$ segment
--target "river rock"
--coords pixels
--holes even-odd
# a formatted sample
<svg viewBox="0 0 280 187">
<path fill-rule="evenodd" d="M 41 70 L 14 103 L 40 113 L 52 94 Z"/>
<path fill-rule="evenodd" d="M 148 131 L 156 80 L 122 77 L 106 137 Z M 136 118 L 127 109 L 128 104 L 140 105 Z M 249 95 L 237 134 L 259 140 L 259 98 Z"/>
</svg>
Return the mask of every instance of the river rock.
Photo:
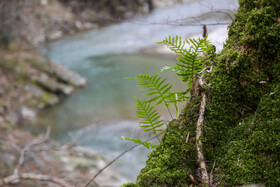
<svg viewBox="0 0 280 187">
<path fill-rule="evenodd" d="M 87 83 L 86 79 L 82 77 L 76 73 L 75 73 L 60 65 L 58 63 L 50 62 L 51 67 L 52 65 L 53 72 L 54 74 L 64 81 L 71 84 L 75 86 L 82 87 L 86 85 Z"/>
<path fill-rule="evenodd" d="M 21 116 L 26 119 L 32 119 L 36 116 L 36 112 L 33 110 L 29 108 L 24 106 L 24 107 L 21 108 L 20 113 L 21 111 Z"/>
</svg>

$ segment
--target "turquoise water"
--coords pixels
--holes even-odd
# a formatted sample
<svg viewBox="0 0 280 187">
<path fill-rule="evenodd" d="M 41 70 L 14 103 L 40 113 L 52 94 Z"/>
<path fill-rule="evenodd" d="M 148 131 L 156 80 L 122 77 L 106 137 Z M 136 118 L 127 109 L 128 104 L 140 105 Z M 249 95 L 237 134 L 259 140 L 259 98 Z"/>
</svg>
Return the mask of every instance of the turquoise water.
<svg viewBox="0 0 280 187">
<path fill-rule="evenodd" d="M 170 65 L 175 64 L 175 57 L 167 56 L 131 54 L 132 55 L 114 55 L 90 57 L 77 65 L 74 70 L 79 73 L 88 80 L 88 86 L 69 97 L 59 104 L 46 110 L 41 112 L 37 120 L 33 121 L 33 123 L 39 124 L 38 131 L 42 130 L 42 126 L 52 126 L 53 137 L 59 140 L 67 139 L 67 132 L 89 125 L 96 124 L 111 124 L 115 122 L 126 121 L 130 120 L 135 122 L 137 120 L 134 109 L 136 103 L 135 96 L 140 97 L 145 93 L 143 88 L 138 88 L 136 84 L 136 80 L 124 79 L 128 77 L 133 77 L 139 74 L 149 73 L 154 74 L 158 73 L 163 77 L 168 78 L 168 81 L 174 85 L 173 91 L 183 91 L 185 87 L 175 75 L 173 72 L 166 72 L 160 73 L 161 66 Z M 166 112 L 161 108 L 165 116 Z M 36 130 L 34 126 L 33 131 Z"/>
</svg>

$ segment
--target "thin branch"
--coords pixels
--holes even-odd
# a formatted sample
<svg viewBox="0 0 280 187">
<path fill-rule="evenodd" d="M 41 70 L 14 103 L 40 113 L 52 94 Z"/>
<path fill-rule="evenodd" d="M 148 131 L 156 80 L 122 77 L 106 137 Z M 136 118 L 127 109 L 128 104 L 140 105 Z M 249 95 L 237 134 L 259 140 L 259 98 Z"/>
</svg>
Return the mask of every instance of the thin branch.
<svg viewBox="0 0 280 187">
<path fill-rule="evenodd" d="M 71 141 L 71 142 L 62 146 L 60 149 L 61 150 L 65 150 L 70 148 L 76 145 L 78 141 L 83 135 L 91 130 L 99 127 L 99 125 L 90 125 L 78 130 L 78 132 L 76 134 L 72 135 L 68 132 L 69 137 L 70 135 Z"/>
<path fill-rule="evenodd" d="M 31 147 L 36 145 L 41 144 L 48 140 L 50 135 L 50 127 L 48 127 L 47 131 L 43 139 L 34 139 L 28 143 L 21 149 L 20 150 L 20 156 L 18 162 L 18 163 L 15 168 L 13 172 L 15 174 L 13 175 L 18 175 L 18 172 L 24 161 L 25 157 L 25 153 L 31 149 Z"/>
<path fill-rule="evenodd" d="M 170 17 L 168 17 L 164 20 L 160 21 L 150 21 L 146 20 L 140 21 L 134 21 L 136 20 L 129 21 L 121 19 L 111 19 L 113 18 L 106 19 L 107 22 L 118 23 L 126 23 L 140 25 L 164 25 L 183 26 L 189 26 L 193 27 L 196 26 L 200 26 L 198 27 L 205 25 L 209 26 L 224 25 L 228 25 L 232 22 L 225 22 L 205 23 L 201 23 L 203 22 L 199 21 L 199 17 L 207 16 L 212 14 L 215 13 L 225 14 L 231 21 L 234 19 L 232 15 L 233 14 L 227 13 L 230 12 L 234 13 L 233 12 L 235 11 L 229 10 L 224 9 L 226 10 L 220 9 L 222 10 L 216 10 L 210 9 L 211 11 L 200 15 L 198 16 L 193 16 L 180 19 L 171 20 Z M 187 23 L 185 22 L 193 20 L 196 22 L 194 23 Z"/>
<path fill-rule="evenodd" d="M 185 142 L 187 144 L 189 140 L 189 138 L 190 132 L 188 132 Z"/>
<path fill-rule="evenodd" d="M 203 152 L 202 134 L 203 130 L 204 115 L 206 107 L 206 95 L 204 91 L 201 92 L 202 99 L 200 105 L 199 115 L 196 128 L 196 147 L 198 160 L 197 160 L 200 167 L 200 169 L 202 177 L 202 183 L 204 186 L 209 185 L 209 178 L 206 166 L 205 158 Z M 200 76 L 198 78 L 199 87 L 204 85 L 203 77 L 204 75 Z M 208 72 L 212 70 L 212 65 L 210 69 Z"/>
<path fill-rule="evenodd" d="M 60 179 L 56 177 L 39 174 L 31 173 L 20 173 L 19 170 L 22 165 L 23 165 L 25 158 L 25 154 L 26 152 L 31 150 L 32 147 L 36 145 L 41 144 L 48 140 L 50 135 L 50 128 L 49 126 L 45 135 L 42 139 L 34 139 L 32 140 L 28 143 L 21 149 L 19 147 L 15 142 L 14 137 L 11 136 L 9 137 L 11 141 L 14 148 L 20 152 L 20 154 L 17 165 L 14 169 L 13 174 L 6 177 L 2 179 L 0 179 L 0 186 L 13 183 L 13 182 L 21 180 L 37 180 L 50 182 L 64 187 L 68 187 L 72 186 L 62 179 Z"/>
<path fill-rule="evenodd" d="M 91 184 L 90 183 L 94 181 L 96 177 L 100 174 L 107 168 L 111 165 L 121 157 L 128 152 L 132 150 L 142 144 L 137 144 L 129 148 L 124 151 L 119 155 L 108 163 L 108 164 L 98 171 L 92 178 L 85 186 L 86 187 L 87 187 Z M 152 137 L 142 142 L 144 143 L 152 140 L 157 138 L 157 136 L 153 136 L 155 137 Z M 157 135 L 162 135 L 164 132 L 164 131 L 160 133 Z"/>
<path fill-rule="evenodd" d="M 203 91 L 201 94 L 202 95 L 202 99 L 199 112 L 199 117 L 197 122 L 196 135 L 196 147 L 197 151 L 198 163 L 199 163 L 202 176 L 202 183 L 210 184 L 209 183 L 209 179 L 206 167 L 205 158 L 203 152 L 203 148 L 201 137 L 202 139 L 202 126 L 204 119 L 204 114 L 206 106 L 206 95 Z"/>
<path fill-rule="evenodd" d="M 187 173 L 187 174 L 189 177 L 192 183 L 197 185 L 198 184 L 199 184 L 195 179 L 190 173 Z"/>
<path fill-rule="evenodd" d="M 67 182 L 62 179 L 60 179 L 56 177 L 49 176 L 40 174 L 28 173 L 21 173 L 17 174 L 13 174 L 2 179 L 0 179 L 0 186 L 1 186 L 13 183 L 14 181 L 23 180 L 36 180 L 45 181 L 60 185 L 60 186 L 67 187 L 71 187 L 71 185 L 67 183 Z"/>
<path fill-rule="evenodd" d="M 209 186 L 213 186 L 213 172 L 215 167 L 216 161 L 214 161 L 211 171 L 209 175 L 210 175 L 209 184 Z"/>
</svg>

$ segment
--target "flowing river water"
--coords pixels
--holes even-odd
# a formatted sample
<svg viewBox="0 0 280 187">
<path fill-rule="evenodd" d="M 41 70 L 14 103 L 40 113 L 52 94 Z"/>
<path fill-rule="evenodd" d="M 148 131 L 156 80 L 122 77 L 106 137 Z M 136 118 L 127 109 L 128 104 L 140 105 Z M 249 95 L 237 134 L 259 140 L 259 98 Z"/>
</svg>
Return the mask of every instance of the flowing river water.
<svg viewBox="0 0 280 187">
<path fill-rule="evenodd" d="M 51 59 L 80 74 L 88 80 L 88 86 L 65 99 L 57 105 L 41 112 L 38 117 L 32 121 L 33 125 L 31 130 L 35 133 L 44 132 L 47 126 L 52 126 L 52 137 L 59 141 L 70 141 L 69 134 L 75 134 L 81 129 L 88 126 L 93 127 L 79 139 L 78 144 L 99 151 L 106 159 L 110 160 L 122 152 L 128 146 L 127 142 L 120 140 L 120 136 L 145 138 L 149 135 L 139 128 L 134 108 L 136 103 L 135 96 L 140 97 L 144 93 L 142 89 L 136 87 L 136 81 L 123 78 L 128 77 L 133 77 L 141 73 L 148 73 L 152 74 L 159 73 L 161 68 L 166 65 L 174 65 L 175 57 L 171 55 L 156 54 L 155 42 L 161 41 L 168 35 L 179 35 L 185 37 L 202 34 L 202 24 L 209 24 L 210 38 L 213 42 L 220 49 L 226 37 L 226 24 L 231 22 L 230 14 L 239 7 L 236 0 L 195 0 L 166 9 L 155 9 L 152 13 L 127 22 L 63 38 L 50 44 L 48 51 L 42 49 Z M 112 167 L 130 181 L 135 181 L 137 175 L 144 166 L 148 151 L 143 148 L 138 147 L 116 162 Z M 183 91 L 186 87 L 178 80 L 173 72 L 163 72 L 162 76 L 167 78 L 170 83 L 174 84 L 174 90 Z"/>
</svg>

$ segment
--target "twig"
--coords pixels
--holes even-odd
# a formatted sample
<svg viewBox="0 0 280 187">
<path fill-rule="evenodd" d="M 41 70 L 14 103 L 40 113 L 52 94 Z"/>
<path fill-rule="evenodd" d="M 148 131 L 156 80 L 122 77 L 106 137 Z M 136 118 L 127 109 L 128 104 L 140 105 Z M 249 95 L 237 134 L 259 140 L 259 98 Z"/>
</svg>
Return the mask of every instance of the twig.
<svg viewBox="0 0 280 187">
<path fill-rule="evenodd" d="M 20 156 L 18 162 L 18 163 L 15 168 L 13 172 L 14 175 L 18 175 L 18 172 L 24 161 L 25 157 L 25 153 L 29 150 L 30 150 L 32 146 L 43 143 L 49 139 L 50 133 L 50 127 L 48 127 L 47 131 L 43 139 L 34 139 L 28 143 L 21 149 L 20 150 Z"/>
<path fill-rule="evenodd" d="M 16 145 L 14 138 L 10 136 L 10 138 L 12 142 L 12 146 L 17 150 L 21 153 L 20 154 L 17 165 L 14 169 L 13 174 L 6 177 L 2 179 L 0 179 L 0 186 L 7 184 L 13 183 L 14 181 L 23 180 L 34 180 L 47 181 L 64 187 L 68 187 L 72 186 L 62 179 L 60 179 L 56 177 L 39 174 L 31 173 L 19 173 L 19 168 L 23 165 L 25 158 L 25 153 L 30 150 L 33 146 L 44 143 L 44 142 L 48 140 L 50 135 L 50 128 L 49 126 L 45 135 L 42 139 L 34 139 L 27 143 L 21 150 L 18 145 Z"/>
<path fill-rule="evenodd" d="M 67 187 L 71 187 L 71 185 L 67 183 L 67 182 L 62 179 L 60 179 L 56 177 L 49 176 L 40 174 L 28 173 L 21 173 L 19 174 L 13 174 L 2 179 L 0 179 L 0 186 L 2 186 L 6 184 L 9 184 L 15 181 L 22 180 L 36 180 L 45 181 L 60 185 L 60 186 Z"/>
<path fill-rule="evenodd" d="M 78 130 L 78 131 L 75 135 L 71 135 L 68 131 L 68 135 L 70 136 L 71 140 L 71 142 L 62 146 L 60 149 L 63 150 L 69 149 L 70 148 L 77 144 L 77 142 L 84 134 L 90 130 L 94 129 L 95 128 L 99 127 L 99 125 L 90 125 Z"/>
<path fill-rule="evenodd" d="M 189 140 L 189 138 L 190 132 L 188 132 L 185 142 L 187 144 Z"/>
<path fill-rule="evenodd" d="M 209 186 L 212 186 L 213 184 L 213 173 L 215 166 L 216 161 L 214 161 L 211 171 L 209 175 L 210 175 L 209 184 Z"/>
<path fill-rule="evenodd" d="M 85 186 L 86 187 L 88 187 L 91 182 L 94 181 L 95 178 L 100 174 L 108 167 L 116 161 L 121 157 L 128 152 L 132 150 L 142 144 L 137 144 L 129 148 L 122 152 L 122 153 L 112 160 L 105 166 L 96 173 L 92 178 Z M 153 136 L 155 137 L 152 137 L 142 142 L 144 143 L 152 140 L 157 138 L 157 136 Z M 164 132 L 160 133 L 157 135 L 162 135 Z"/>
<path fill-rule="evenodd" d="M 198 183 L 193 176 L 189 173 L 186 174 L 188 175 L 190 179 L 193 184 L 198 184 Z"/>
<path fill-rule="evenodd" d="M 198 163 L 199 163 L 202 176 L 202 183 L 210 184 L 209 183 L 209 179 L 206 167 L 205 158 L 204 156 L 202 146 L 203 148 L 201 137 L 202 139 L 202 126 L 204 119 L 204 114 L 206 106 L 206 95 L 203 91 L 201 94 L 202 95 L 202 99 L 199 112 L 199 117 L 197 122 L 196 135 L 196 147 L 197 151 Z"/>
</svg>

